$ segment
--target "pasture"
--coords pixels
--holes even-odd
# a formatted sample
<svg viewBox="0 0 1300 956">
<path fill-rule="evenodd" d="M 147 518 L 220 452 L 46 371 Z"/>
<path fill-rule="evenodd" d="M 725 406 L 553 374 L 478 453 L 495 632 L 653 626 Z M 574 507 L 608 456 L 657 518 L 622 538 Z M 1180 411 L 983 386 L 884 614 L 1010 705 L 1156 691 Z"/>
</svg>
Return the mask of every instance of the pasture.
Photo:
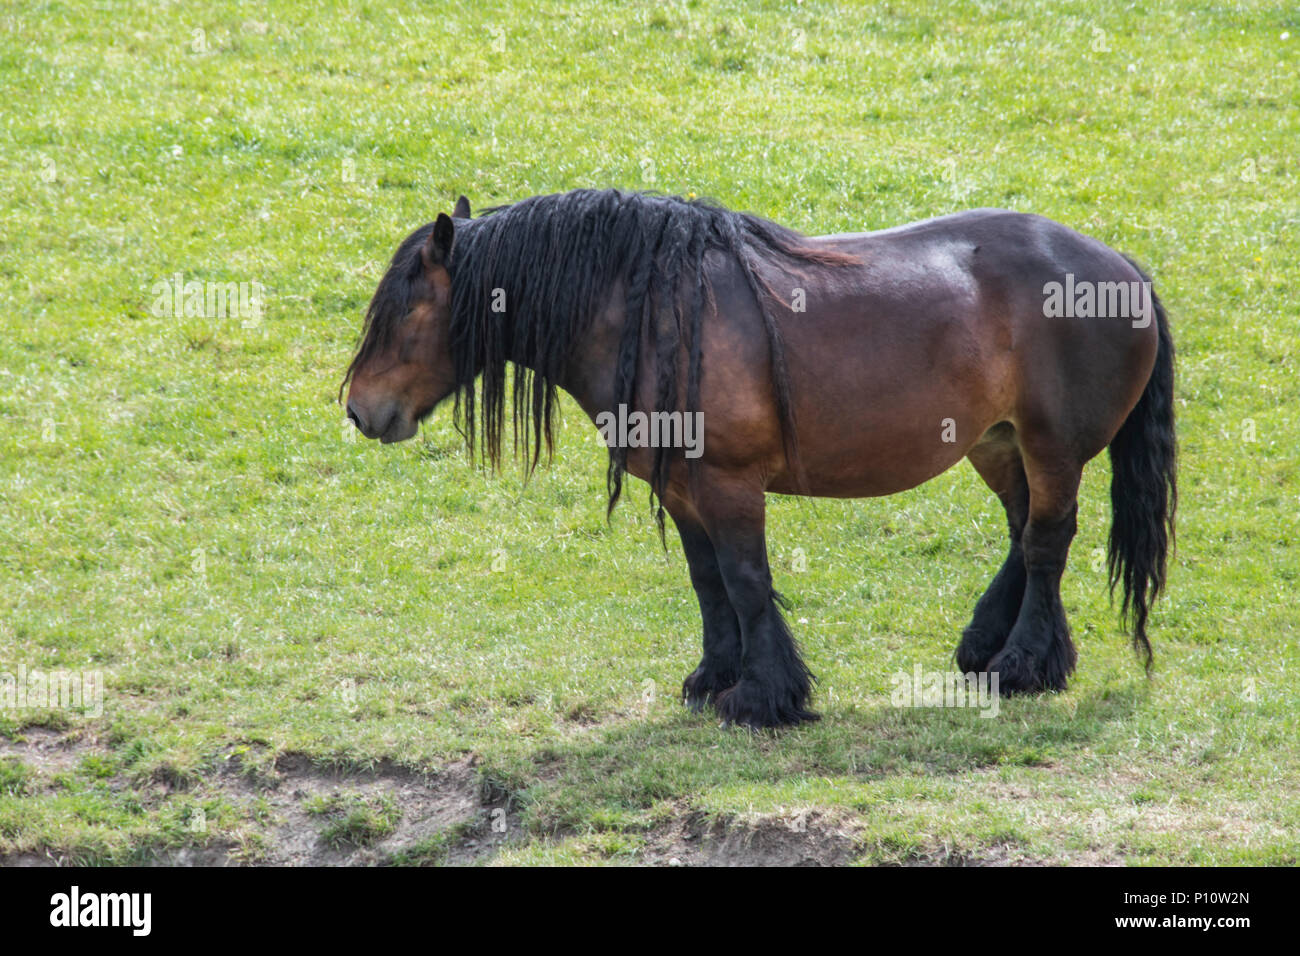
<svg viewBox="0 0 1300 956">
<path fill-rule="evenodd" d="M 859 2 L 502 2 L 495 4 L 29 3 L 0 12 L 0 291 L 0 673 L 103 675 L 102 707 L 0 706 L 0 862 L 907 863 L 1290 864 L 1300 863 L 1300 601 L 1300 387 L 1295 364 L 1300 338 L 1300 15 L 1289 3 L 931 2 L 920 8 Z M 1157 667 L 1148 680 L 1107 600 L 1103 557 L 1110 512 L 1106 456 L 1088 466 L 1063 594 L 1081 661 L 1067 693 L 1002 701 L 999 713 L 892 706 L 893 675 L 946 668 L 972 607 L 1005 556 L 1004 512 L 967 463 L 902 496 L 854 501 L 768 499 L 773 571 L 817 685 L 818 723 L 764 735 L 726 729 L 678 704 L 680 683 L 700 659 L 699 613 L 676 538 L 662 551 L 642 483 L 632 480 L 610 524 L 604 514 L 605 451 L 593 426 L 569 403 L 554 462 L 525 483 L 514 464 L 495 476 L 469 463 L 445 407 L 409 443 L 383 448 L 356 437 L 335 397 L 369 298 L 398 241 L 466 194 L 477 208 L 586 185 L 703 195 L 809 233 L 873 229 L 981 205 L 1042 213 L 1143 261 L 1170 315 L 1176 345 L 1181 476 L 1178 547 L 1149 626 Z"/>
</svg>

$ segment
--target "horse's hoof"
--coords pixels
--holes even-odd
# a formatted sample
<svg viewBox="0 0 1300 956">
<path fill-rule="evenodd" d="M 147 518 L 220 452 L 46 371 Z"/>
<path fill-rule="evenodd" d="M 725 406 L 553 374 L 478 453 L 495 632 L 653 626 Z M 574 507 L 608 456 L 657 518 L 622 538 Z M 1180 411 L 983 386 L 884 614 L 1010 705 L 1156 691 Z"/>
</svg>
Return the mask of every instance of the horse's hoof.
<svg viewBox="0 0 1300 956">
<path fill-rule="evenodd" d="M 738 678 L 707 670 L 702 665 L 684 680 L 682 688 L 682 698 L 684 705 L 693 712 L 700 712 L 721 693 L 734 685 Z"/>
<path fill-rule="evenodd" d="M 753 730 L 791 726 L 820 719 L 820 715 L 805 708 L 802 700 L 793 692 L 782 694 L 771 690 L 752 680 L 742 679 L 732 687 L 718 694 L 713 704 L 724 725 L 733 725 Z"/>
<path fill-rule="evenodd" d="M 1041 667 L 1032 655 L 1014 647 L 1008 647 L 994 656 L 987 666 L 988 673 L 997 675 L 997 689 L 1000 695 L 1005 696 L 1020 694 L 1035 694 L 1050 690 L 1063 690 L 1064 687 L 1050 687 L 1041 671 Z"/>
<path fill-rule="evenodd" d="M 954 661 L 959 671 L 964 674 L 985 672 L 988 668 L 989 660 L 995 656 L 1005 643 L 1006 636 L 996 639 L 982 629 L 968 627 L 963 631 L 962 638 L 954 653 Z"/>
</svg>

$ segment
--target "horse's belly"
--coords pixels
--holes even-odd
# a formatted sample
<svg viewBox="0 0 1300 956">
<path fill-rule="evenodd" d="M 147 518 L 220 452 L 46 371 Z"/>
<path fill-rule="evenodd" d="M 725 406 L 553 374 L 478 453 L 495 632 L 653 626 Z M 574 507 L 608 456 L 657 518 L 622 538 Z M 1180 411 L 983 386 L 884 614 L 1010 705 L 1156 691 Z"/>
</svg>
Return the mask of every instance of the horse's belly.
<svg viewBox="0 0 1300 956">
<path fill-rule="evenodd" d="M 1005 358 L 976 347 L 951 349 L 927 348 L 906 343 L 881 343 L 872 355 L 849 356 L 842 347 L 838 357 L 824 362 L 817 375 L 801 376 L 794 384 L 800 453 L 809 495 L 837 497 L 866 497 L 894 494 L 922 484 L 957 464 L 986 431 L 1008 414 L 1012 391 Z M 780 493 L 798 493 L 792 471 L 788 466 L 769 483 L 770 490 Z M 960 330 L 952 327 L 946 341 L 961 338 Z"/>
<path fill-rule="evenodd" d="M 856 442 L 832 443 L 808 441 L 800 450 L 807 482 L 803 489 L 797 488 L 794 476 L 789 469 L 773 477 L 767 489 L 775 493 L 844 498 L 875 497 L 895 494 L 917 486 L 941 474 L 959 462 L 987 428 L 987 424 L 967 440 L 958 441 L 959 427 L 955 419 L 948 424 L 938 421 L 933 429 L 924 429 L 911 435 L 901 435 L 892 431 L 871 436 L 861 432 Z"/>
</svg>

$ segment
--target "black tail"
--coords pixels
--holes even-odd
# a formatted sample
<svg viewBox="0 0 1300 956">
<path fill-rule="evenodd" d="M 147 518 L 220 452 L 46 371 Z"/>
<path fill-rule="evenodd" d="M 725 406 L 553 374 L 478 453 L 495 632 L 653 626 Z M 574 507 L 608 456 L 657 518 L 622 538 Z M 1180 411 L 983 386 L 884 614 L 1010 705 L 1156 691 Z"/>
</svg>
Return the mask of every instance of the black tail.
<svg viewBox="0 0 1300 956">
<path fill-rule="evenodd" d="M 1153 289 L 1151 302 L 1158 326 L 1159 341 L 1156 362 L 1143 394 L 1109 446 L 1112 469 L 1111 499 L 1113 519 L 1108 551 L 1109 582 L 1112 595 L 1117 584 L 1123 584 L 1121 619 L 1132 624 L 1134 647 L 1145 655 L 1146 668 L 1150 673 L 1153 657 L 1145 626 L 1150 608 L 1166 583 L 1166 555 L 1174 540 L 1177 499 L 1174 388 L 1174 347 L 1165 312 Z M 1149 278 L 1135 262 L 1129 260 L 1149 285 Z"/>
</svg>

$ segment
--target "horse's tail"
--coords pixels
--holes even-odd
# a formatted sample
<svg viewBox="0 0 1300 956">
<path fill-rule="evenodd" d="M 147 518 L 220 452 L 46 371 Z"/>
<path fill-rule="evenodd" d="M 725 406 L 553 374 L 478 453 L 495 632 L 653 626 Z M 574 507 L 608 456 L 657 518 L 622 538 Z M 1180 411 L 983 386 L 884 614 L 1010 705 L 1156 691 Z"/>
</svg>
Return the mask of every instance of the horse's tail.
<svg viewBox="0 0 1300 956">
<path fill-rule="evenodd" d="M 1145 630 L 1149 609 L 1165 585 L 1167 553 L 1174 540 L 1177 499 L 1174 388 L 1174 347 L 1165 312 L 1145 272 L 1129 258 L 1144 280 L 1158 327 L 1158 350 L 1154 368 L 1139 400 L 1109 446 L 1112 469 L 1111 498 L 1113 519 L 1108 551 L 1109 586 L 1113 596 L 1116 585 L 1123 585 L 1121 620 L 1132 624 L 1134 649 L 1143 652 L 1148 673 L 1152 665 L 1152 649 Z"/>
</svg>

